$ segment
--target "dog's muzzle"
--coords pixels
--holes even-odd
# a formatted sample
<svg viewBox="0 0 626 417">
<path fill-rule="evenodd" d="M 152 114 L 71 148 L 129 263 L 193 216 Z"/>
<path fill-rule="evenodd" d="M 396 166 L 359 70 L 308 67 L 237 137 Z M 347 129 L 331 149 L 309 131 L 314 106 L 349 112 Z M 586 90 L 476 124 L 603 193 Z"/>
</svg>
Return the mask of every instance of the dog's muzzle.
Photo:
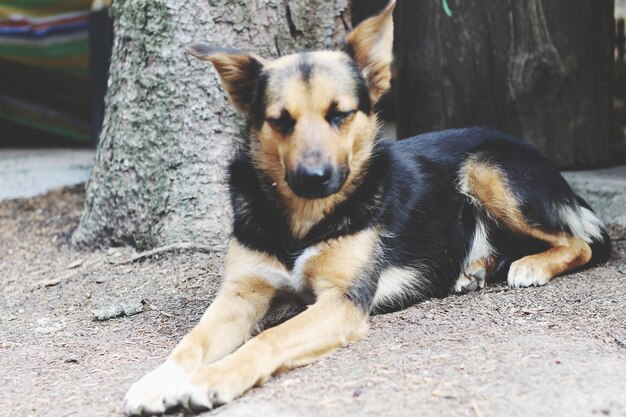
<svg viewBox="0 0 626 417">
<path fill-rule="evenodd" d="M 288 172 L 286 176 L 287 182 L 292 190 L 297 196 L 305 198 L 314 199 L 323 198 L 336 193 L 341 189 L 349 173 L 349 169 L 334 166 L 330 164 L 299 164 L 297 168 Z"/>
</svg>

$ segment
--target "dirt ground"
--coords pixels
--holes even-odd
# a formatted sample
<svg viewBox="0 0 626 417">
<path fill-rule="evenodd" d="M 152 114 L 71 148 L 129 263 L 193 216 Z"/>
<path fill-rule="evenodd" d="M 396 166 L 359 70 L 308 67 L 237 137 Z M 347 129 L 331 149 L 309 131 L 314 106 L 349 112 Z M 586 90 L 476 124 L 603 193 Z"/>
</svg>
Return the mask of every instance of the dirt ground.
<svg viewBox="0 0 626 417">
<path fill-rule="evenodd" d="M 475 293 L 422 303 L 399 313 L 372 317 L 369 336 L 314 364 L 278 377 L 233 403 L 205 415 L 267 417 L 330 416 L 477 416 L 626 416 L 626 229 L 614 225 L 611 230 L 616 255 L 604 266 L 559 278 L 545 287 L 513 290 L 500 285 Z M 187 330 L 197 321 L 214 296 L 220 275 L 221 254 L 173 253 L 129 264 L 121 263 L 136 254 L 131 248 L 118 248 L 92 252 L 76 251 L 67 242 L 78 222 L 84 196 L 82 186 L 54 191 L 46 196 L 0 203 L 0 416 L 120 416 L 123 396 L 130 384 L 159 363 Z M 121 303 L 133 304 L 144 311 L 130 316 L 94 322 L 94 313 Z"/>
</svg>

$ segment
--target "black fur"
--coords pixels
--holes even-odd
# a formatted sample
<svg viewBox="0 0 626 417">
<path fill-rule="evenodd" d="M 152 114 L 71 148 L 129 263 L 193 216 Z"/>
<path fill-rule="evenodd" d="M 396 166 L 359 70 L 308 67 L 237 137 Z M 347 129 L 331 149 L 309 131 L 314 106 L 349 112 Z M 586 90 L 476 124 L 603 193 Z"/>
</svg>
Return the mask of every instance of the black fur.
<svg viewBox="0 0 626 417">
<path fill-rule="evenodd" d="M 256 70 L 258 71 L 255 77 L 251 97 L 251 113 L 248 117 L 249 121 L 256 129 L 260 129 L 265 119 L 266 115 L 265 110 L 267 106 L 266 94 L 268 79 L 268 74 L 260 67 Z"/>
<path fill-rule="evenodd" d="M 246 154 L 240 154 L 230 167 L 230 185 L 234 216 L 234 237 L 247 247 L 273 255 L 291 269 L 295 260 L 306 248 L 319 242 L 345 235 L 353 234 L 376 225 L 381 228 L 379 254 L 372 267 L 363 272 L 347 296 L 365 310 L 370 310 L 377 285 L 378 271 L 391 266 L 417 266 L 427 272 L 403 298 L 397 298 L 385 305 L 375 306 L 374 312 L 397 310 L 432 296 L 439 297 L 447 295 L 458 277 L 471 242 L 478 212 L 458 189 L 458 173 L 462 164 L 471 154 L 494 161 L 504 172 L 519 201 L 524 202 L 523 212 L 533 223 L 554 231 L 569 231 L 554 208 L 560 205 L 586 204 L 570 188 L 560 175 L 536 149 L 509 135 L 485 128 L 470 128 L 431 133 L 396 142 L 379 141 L 365 173 L 355 190 L 345 202 L 339 205 L 301 240 L 293 237 L 275 190 L 261 172 L 256 170 Z M 501 271 L 505 271 L 512 260 L 547 249 L 543 243 L 495 227 L 492 243 L 501 255 Z M 611 249 L 607 237 L 593 244 L 601 254 L 600 259 L 606 259 Z"/>
<path fill-rule="evenodd" d="M 372 104 L 368 88 L 364 79 L 355 61 L 352 58 L 350 61 L 350 68 L 352 75 L 352 77 L 356 84 L 357 93 L 358 101 L 358 109 L 367 115 L 371 114 L 372 108 Z"/>
<path fill-rule="evenodd" d="M 313 63 L 308 54 L 302 53 L 299 57 L 298 67 L 298 72 L 300 73 L 303 80 L 308 83 L 312 72 L 314 67 Z"/>
</svg>

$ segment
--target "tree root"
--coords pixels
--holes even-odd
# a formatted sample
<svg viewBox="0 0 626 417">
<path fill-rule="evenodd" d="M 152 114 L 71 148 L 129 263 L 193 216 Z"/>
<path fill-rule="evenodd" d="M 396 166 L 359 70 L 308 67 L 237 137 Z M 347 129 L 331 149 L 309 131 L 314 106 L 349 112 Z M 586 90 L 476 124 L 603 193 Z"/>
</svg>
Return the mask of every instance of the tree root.
<svg viewBox="0 0 626 417">
<path fill-rule="evenodd" d="M 167 245 L 142 252 L 126 260 L 117 263 L 116 266 L 130 264 L 153 256 L 175 251 L 189 251 L 207 253 L 223 252 L 224 248 L 223 246 L 215 245 L 214 246 L 197 244 L 188 242 L 180 242 Z"/>
</svg>

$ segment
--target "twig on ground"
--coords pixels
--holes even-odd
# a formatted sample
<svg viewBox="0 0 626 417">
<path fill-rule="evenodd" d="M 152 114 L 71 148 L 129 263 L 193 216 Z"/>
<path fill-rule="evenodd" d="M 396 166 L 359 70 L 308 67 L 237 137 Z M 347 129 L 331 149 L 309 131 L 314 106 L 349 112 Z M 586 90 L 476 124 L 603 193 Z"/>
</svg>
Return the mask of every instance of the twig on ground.
<svg viewBox="0 0 626 417">
<path fill-rule="evenodd" d="M 58 277 L 46 279 L 39 281 L 34 284 L 32 289 L 35 290 L 43 288 L 52 287 L 57 285 L 74 277 L 78 275 L 77 271 L 73 270 L 73 271 L 64 274 Z"/>
<path fill-rule="evenodd" d="M 136 262 L 153 256 L 175 251 L 190 251 L 206 253 L 214 253 L 223 251 L 224 247 L 216 245 L 204 245 L 185 242 L 184 242 L 167 245 L 143 252 L 140 253 L 126 260 L 120 262 L 115 265 L 116 266 L 124 265 Z"/>
<path fill-rule="evenodd" d="M 150 283 L 150 281 L 147 281 L 145 282 L 139 286 L 131 290 L 130 292 L 135 292 L 139 290 L 144 287 Z"/>
<path fill-rule="evenodd" d="M 483 417 L 483 415 L 479 408 L 477 404 L 474 400 L 470 400 L 470 405 L 472 409 L 476 416 L 477 417 Z"/>
</svg>

